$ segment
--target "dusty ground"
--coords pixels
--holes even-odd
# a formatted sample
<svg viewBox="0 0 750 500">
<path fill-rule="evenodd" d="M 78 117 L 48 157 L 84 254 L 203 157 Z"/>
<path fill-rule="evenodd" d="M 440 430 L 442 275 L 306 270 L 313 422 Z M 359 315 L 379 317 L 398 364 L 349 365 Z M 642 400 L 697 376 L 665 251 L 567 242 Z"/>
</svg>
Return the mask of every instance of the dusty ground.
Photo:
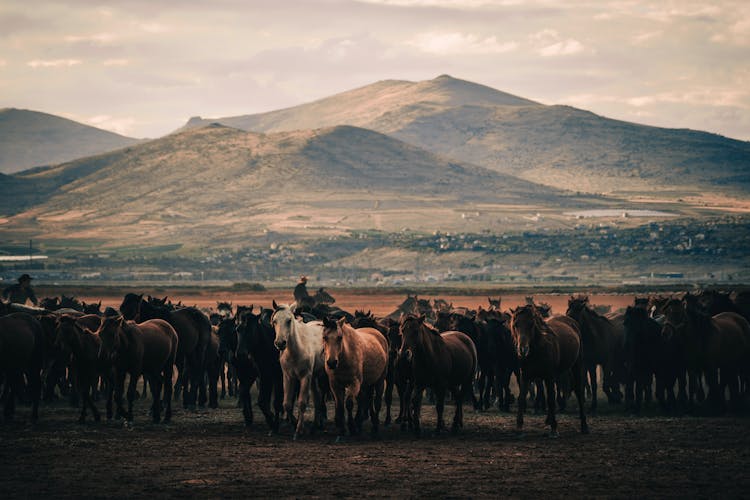
<svg viewBox="0 0 750 500">
<path fill-rule="evenodd" d="M 430 436 L 417 440 L 395 428 L 384 429 L 380 441 L 364 437 L 333 445 L 333 429 L 292 442 L 286 429 L 281 436 L 268 436 L 264 422 L 246 430 L 233 400 L 223 400 L 219 410 L 201 410 L 190 414 L 178 408 L 173 423 L 167 426 L 148 424 L 145 401 L 138 402 L 134 429 L 127 429 L 117 422 L 74 424 L 77 412 L 60 402 L 43 408 L 38 425 L 28 424 L 29 409 L 21 406 L 15 423 L 0 424 L 0 489 L 3 498 L 34 497 L 298 497 L 302 496 L 449 497 L 606 497 L 743 497 L 750 491 L 750 441 L 747 417 L 630 417 L 609 413 L 591 419 L 592 434 L 579 435 L 576 419 L 569 415 L 561 416 L 560 439 L 547 438 L 542 417 L 528 415 L 526 437 L 516 435 L 513 416 L 492 410 L 483 413 L 467 412 L 464 430 L 458 435 Z M 434 409 L 428 406 L 424 412 L 428 429 L 434 422 Z"/>
</svg>

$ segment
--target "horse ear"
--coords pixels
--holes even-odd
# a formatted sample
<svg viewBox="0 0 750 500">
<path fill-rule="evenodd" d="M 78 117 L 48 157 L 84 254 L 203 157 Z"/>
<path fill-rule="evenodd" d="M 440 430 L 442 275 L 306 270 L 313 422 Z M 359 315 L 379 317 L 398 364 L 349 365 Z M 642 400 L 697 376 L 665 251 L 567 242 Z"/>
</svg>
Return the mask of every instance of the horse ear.
<svg viewBox="0 0 750 500">
<path fill-rule="evenodd" d="M 297 308 L 297 303 L 295 302 L 291 304 L 290 307 L 291 312 L 294 314 Z"/>
<path fill-rule="evenodd" d="M 249 307 L 249 312 L 252 313 L 253 313 L 254 305 L 255 304 L 251 304 L 250 309 Z M 273 307 L 274 305 L 274 309 L 276 308 L 276 304 L 274 300 Z"/>
<path fill-rule="evenodd" d="M 336 322 L 337 326 L 338 327 L 342 327 L 346 322 L 346 318 L 347 317 L 343 316 Z"/>
<path fill-rule="evenodd" d="M 272 302 L 273 309 L 276 311 L 278 311 L 280 308 L 277 303 L 276 303 L 274 299 Z M 251 307 L 251 312 L 252 310 L 252 305 Z"/>
</svg>

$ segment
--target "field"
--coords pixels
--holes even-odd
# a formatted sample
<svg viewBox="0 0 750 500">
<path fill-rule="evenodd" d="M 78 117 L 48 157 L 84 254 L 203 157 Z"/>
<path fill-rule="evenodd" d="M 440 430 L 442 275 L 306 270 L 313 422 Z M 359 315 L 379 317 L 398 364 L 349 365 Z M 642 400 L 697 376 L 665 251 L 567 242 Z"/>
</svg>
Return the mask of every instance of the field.
<svg viewBox="0 0 750 500">
<path fill-rule="evenodd" d="M 608 412 L 606 401 L 602 404 L 604 415 L 590 419 L 592 434 L 582 435 L 577 432 L 577 420 L 571 414 L 560 417 L 560 439 L 548 439 L 540 416 L 527 415 L 525 437 L 514 432 L 514 416 L 493 410 L 480 413 L 467 410 L 464 430 L 458 435 L 427 436 L 418 440 L 394 427 L 383 429 L 380 440 L 374 441 L 367 436 L 334 445 L 332 428 L 294 443 L 287 428 L 279 436 L 269 436 L 264 422 L 246 430 L 234 400 L 222 400 L 220 410 L 177 411 L 171 426 L 149 424 L 145 401 L 136 401 L 135 427 L 128 429 L 118 422 L 76 424 L 77 412 L 63 403 L 43 407 L 39 424 L 27 424 L 28 408 L 20 408 L 18 422 L 0 426 L 0 485 L 4 498 L 53 497 L 364 497 L 604 497 L 740 497 L 746 495 L 750 484 L 747 468 L 750 458 L 750 439 L 745 418 L 666 417 L 660 416 L 628 417 Z M 427 431 L 434 425 L 434 410 L 430 405 L 424 410 Z"/>
<path fill-rule="evenodd" d="M 151 425 L 147 410 L 151 400 L 136 401 L 134 426 L 126 427 L 119 421 L 75 423 L 79 412 L 62 401 L 42 405 L 38 424 L 29 424 L 29 407 L 20 406 L 15 422 L 0 424 L 0 488 L 4 498 L 51 497 L 109 497 L 439 497 L 742 497 L 750 487 L 750 438 L 747 418 L 735 415 L 720 417 L 663 415 L 651 406 L 639 417 L 630 416 L 601 399 L 599 415 L 588 418 L 592 434 L 580 435 L 577 417 L 571 413 L 560 415 L 560 439 L 549 439 L 543 417 L 528 411 L 524 436 L 515 431 L 515 406 L 512 413 L 466 410 L 464 429 L 457 435 L 433 435 L 435 409 L 428 403 L 423 410 L 424 436 L 419 440 L 395 426 L 383 428 L 377 441 L 366 435 L 335 444 L 335 431 L 330 420 L 325 431 L 292 442 L 289 427 L 271 437 L 259 411 L 255 409 L 255 425 L 246 429 L 235 399 L 222 399 L 218 410 L 185 411 L 177 404 L 171 425 Z M 291 289 L 252 293 L 157 289 L 152 293 L 203 307 L 215 306 L 217 300 L 269 306 L 272 299 L 282 302 L 291 301 Z M 347 309 L 366 308 L 381 316 L 393 310 L 406 296 L 398 293 L 376 294 L 332 289 L 338 305 Z M 117 307 L 124 292 L 114 290 L 80 290 L 79 298 Z M 486 305 L 487 294 L 435 294 L 459 306 Z M 633 295 L 592 295 L 592 302 L 618 309 L 632 303 Z M 536 300 L 550 303 L 556 313 L 564 313 L 568 295 L 537 295 Z M 502 295 L 504 309 L 522 303 L 525 294 Z M 452 419 L 453 407 L 447 406 L 446 417 Z M 329 402 L 329 418 L 334 412 Z"/>
</svg>

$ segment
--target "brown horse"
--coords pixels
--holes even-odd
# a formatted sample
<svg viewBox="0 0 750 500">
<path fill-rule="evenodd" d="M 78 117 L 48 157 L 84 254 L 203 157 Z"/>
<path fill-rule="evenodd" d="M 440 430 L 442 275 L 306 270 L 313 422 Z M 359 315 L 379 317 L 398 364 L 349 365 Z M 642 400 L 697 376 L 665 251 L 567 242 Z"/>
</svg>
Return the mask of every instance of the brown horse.
<svg viewBox="0 0 750 500">
<path fill-rule="evenodd" d="M 545 423 L 550 426 L 550 437 L 557 437 L 557 422 L 555 416 L 555 384 L 564 375 L 571 374 L 573 389 L 577 397 L 582 433 L 589 433 L 584 411 L 583 374 L 580 333 L 572 322 L 566 318 L 553 317 L 545 321 L 540 313 L 532 303 L 512 311 L 511 329 L 520 364 L 521 379 L 518 403 L 517 428 L 522 431 L 529 381 L 536 379 L 543 379 L 546 388 L 547 400 L 547 418 Z"/>
<path fill-rule="evenodd" d="M 411 365 L 413 390 L 412 397 L 412 416 L 411 423 L 416 436 L 420 435 L 420 418 L 422 394 L 427 387 L 432 388 L 435 396 L 437 416 L 437 433 L 445 428 L 443 413 L 446 390 L 452 390 L 456 406 L 452 427 L 454 432 L 463 427 L 463 410 L 462 405 L 464 397 L 471 395 L 472 385 L 477 368 L 477 348 L 467 334 L 455 331 L 440 333 L 433 327 L 425 323 L 425 316 L 410 316 L 402 317 L 400 324 L 402 342 L 399 356 L 407 361 Z"/>
<path fill-rule="evenodd" d="M 4 413 L 5 420 L 11 420 L 14 415 L 16 401 L 24 391 L 22 378 L 26 377 L 28 383 L 27 390 L 32 402 L 32 410 L 31 419 L 34 423 L 38 418 L 38 409 L 41 392 L 41 373 L 44 363 L 46 340 L 42 326 L 37 319 L 26 313 L 12 313 L 0 317 L 0 379 L 4 378 L 5 382 L 10 390 L 5 400 Z"/>
<path fill-rule="evenodd" d="M 164 320 L 156 319 L 138 323 L 127 321 L 122 316 L 104 318 L 97 333 L 101 340 L 99 358 L 105 360 L 110 359 L 115 372 L 114 395 L 118 416 L 124 415 L 130 423 L 133 419 L 132 407 L 138 380 L 142 374 L 151 388 L 153 401 L 151 409 L 154 423 L 158 423 L 161 415 L 161 389 L 164 384 L 164 400 L 166 404 L 164 423 L 170 422 L 171 416 L 172 377 L 178 345 L 178 337 L 173 327 Z M 128 401 L 128 409 L 125 413 L 122 402 L 125 376 L 127 373 L 130 377 L 127 395 Z"/>
<path fill-rule="evenodd" d="M 616 402 L 622 395 L 619 389 L 618 375 L 620 371 L 617 367 L 622 360 L 624 349 L 624 337 L 623 314 L 613 320 L 601 315 L 590 308 L 588 296 L 570 297 L 566 315 L 574 319 L 578 324 L 580 329 L 582 346 L 582 358 L 584 369 L 589 375 L 592 396 L 591 411 L 595 414 L 597 407 L 597 365 L 602 365 L 603 383 L 603 390 L 608 397 L 610 403 Z"/>
<path fill-rule="evenodd" d="M 725 312 L 712 316 L 701 308 L 696 296 L 687 293 L 683 300 L 683 313 L 671 302 L 667 308 L 668 313 L 664 329 L 668 335 L 680 335 L 684 338 L 691 371 L 702 370 L 709 386 L 709 399 L 718 409 L 723 410 L 725 402 L 724 397 L 725 390 L 729 388 L 732 404 L 736 407 L 740 405 L 739 384 L 739 376 L 746 377 L 750 366 L 750 325 L 746 319 L 739 314 L 732 312 Z M 691 375 L 691 394 L 693 382 L 694 371 Z"/>
<path fill-rule="evenodd" d="M 57 321 L 57 327 L 56 348 L 70 352 L 72 357 L 72 366 L 76 375 L 76 382 L 81 406 L 80 423 L 85 422 L 87 407 L 90 407 L 95 421 L 100 421 L 100 416 L 98 410 L 93 402 L 92 393 L 96 388 L 100 375 L 107 375 L 106 365 L 101 362 L 98 355 L 101 344 L 100 338 L 94 332 L 100 327 L 101 319 L 98 315 L 88 315 L 80 317 L 69 315 L 61 315 Z M 108 409 L 108 414 L 111 415 L 111 404 Z"/>
<path fill-rule="evenodd" d="M 325 368 L 334 397 L 336 407 L 335 418 L 338 434 L 337 441 L 341 441 L 345 433 L 344 418 L 344 408 L 346 404 L 348 428 L 351 435 L 359 434 L 364 416 L 369 412 L 372 424 L 372 435 L 377 436 L 379 425 L 379 415 L 381 407 L 388 361 L 388 345 L 384 336 L 376 329 L 367 327 L 355 329 L 342 318 L 337 321 L 326 318 L 323 323 L 323 342 L 325 361 Z M 353 416 L 354 399 L 358 404 L 356 422 Z"/>
</svg>

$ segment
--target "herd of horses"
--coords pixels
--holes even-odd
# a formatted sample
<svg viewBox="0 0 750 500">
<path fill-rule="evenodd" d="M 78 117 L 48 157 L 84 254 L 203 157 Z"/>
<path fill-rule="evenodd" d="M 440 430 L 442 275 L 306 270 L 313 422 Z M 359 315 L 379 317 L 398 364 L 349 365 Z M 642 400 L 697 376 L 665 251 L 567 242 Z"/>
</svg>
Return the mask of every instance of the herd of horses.
<svg viewBox="0 0 750 500">
<path fill-rule="evenodd" d="M 557 412 L 566 410 L 571 394 L 575 393 L 581 432 L 588 433 L 587 415 L 596 414 L 599 386 L 610 404 L 638 414 L 644 404 L 657 404 L 661 411 L 743 411 L 750 392 L 750 292 L 705 291 L 669 296 L 638 297 L 624 310 L 605 313 L 594 308 L 586 295 L 570 296 L 565 315 L 553 315 L 550 307 L 527 296 L 526 305 L 503 311 L 500 298 L 489 298 L 487 307 L 471 310 L 437 299 L 430 301 L 411 295 L 390 314 L 380 318 L 367 311 L 348 312 L 333 305 L 332 300 L 258 307 L 218 303 L 216 310 L 207 311 L 144 295 L 126 294 L 117 310 L 79 302 L 71 298 L 45 299 L 41 309 L 0 302 L 0 376 L 5 419 L 12 419 L 17 401 L 31 402 L 31 419 L 37 420 L 40 400 L 68 395 L 80 409 L 79 422 L 85 422 L 88 409 L 99 422 L 98 400 L 105 400 L 106 416 L 132 423 L 138 383 L 143 378 L 142 401 L 150 389 L 152 422 L 171 421 L 173 400 L 181 397 L 185 409 L 201 406 L 218 407 L 218 398 L 236 397 L 246 425 L 255 425 L 250 389 L 257 384 L 257 403 L 271 433 L 278 433 L 286 422 L 295 437 L 324 428 L 327 422 L 326 401 L 334 401 L 337 439 L 360 434 L 368 418 L 372 435 L 378 435 L 382 408 L 385 403 L 384 425 L 396 424 L 420 436 L 422 399 L 426 396 L 434 401 L 437 417 L 435 433 L 445 432 L 444 407 L 449 398 L 455 404 L 451 432 L 462 429 L 464 402 L 481 411 L 494 406 L 507 413 L 516 404 L 516 428 L 522 432 L 528 402 L 545 415 L 551 436 L 557 436 Z M 399 397 L 398 415 L 391 415 L 395 392 Z M 514 395 L 510 381 L 515 377 L 518 390 Z M 311 422 L 306 414 L 312 398 Z"/>
</svg>

